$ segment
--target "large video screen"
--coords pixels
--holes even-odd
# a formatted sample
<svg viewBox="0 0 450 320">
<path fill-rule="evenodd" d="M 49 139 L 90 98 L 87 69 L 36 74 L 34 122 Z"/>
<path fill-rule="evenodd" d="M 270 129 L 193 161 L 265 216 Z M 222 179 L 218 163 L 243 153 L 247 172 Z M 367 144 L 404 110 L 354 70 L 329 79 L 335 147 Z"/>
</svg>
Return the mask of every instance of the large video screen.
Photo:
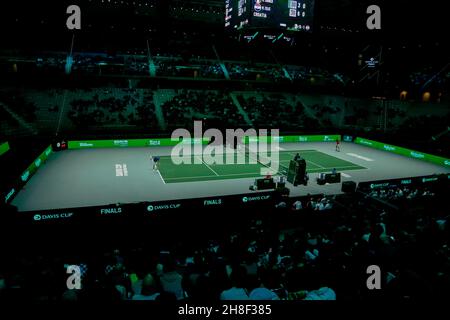
<svg viewBox="0 0 450 320">
<path fill-rule="evenodd" d="M 312 31 L 313 18 L 314 14 L 314 0 L 225 0 L 225 27 L 229 29 L 259 28 L 278 29 L 292 31 Z"/>
</svg>

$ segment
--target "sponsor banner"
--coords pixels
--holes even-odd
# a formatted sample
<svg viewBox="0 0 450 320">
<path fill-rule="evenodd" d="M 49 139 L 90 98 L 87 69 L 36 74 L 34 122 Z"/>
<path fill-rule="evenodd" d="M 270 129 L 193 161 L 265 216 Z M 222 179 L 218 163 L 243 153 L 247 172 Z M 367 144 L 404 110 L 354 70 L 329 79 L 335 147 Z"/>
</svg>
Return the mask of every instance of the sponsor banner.
<svg viewBox="0 0 450 320">
<path fill-rule="evenodd" d="M 181 202 L 173 202 L 169 203 L 164 203 L 166 204 L 160 203 L 148 204 L 146 207 L 146 211 L 149 213 L 155 213 L 163 211 L 174 210 L 180 209 L 182 206 Z"/>
<path fill-rule="evenodd" d="M 341 140 L 341 135 L 310 135 L 300 136 L 296 135 L 294 136 L 279 136 L 275 137 L 269 136 L 265 136 L 253 137 L 255 136 L 247 137 L 243 137 L 243 142 L 248 144 L 248 141 L 253 142 L 272 142 L 277 141 L 280 143 L 286 143 L 309 142 L 334 142 L 337 140 Z"/>
<path fill-rule="evenodd" d="M 20 212 L 16 215 L 20 219 L 26 219 L 34 223 L 43 223 L 47 221 L 56 221 L 67 222 L 85 219 L 89 221 L 92 219 L 117 219 L 124 218 L 130 220 L 162 217 L 180 212 L 180 209 L 186 209 L 190 212 L 198 212 L 195 210 L 213 210 L 222 208 L 229 209 L 240 207 L 250 208 L 265 207 L 275 204 L 274 191 L 265 192 L 233 195 L 228 196 L 187 199 L 183 199 L 168 201 L 147 202 L 128 204 L 114 204 L 102 206 L 74 208 L 70 209 L 50 210 L 40 211 Z M 358 190 L 366 192 L 383 188 L 390 188 L 404 185 L 419 186 L 417 185 L 440 183 L 450 183 L 450 174 L 441 174 L 426 176 L 366 182 L 358 183 Z M 15 193 L 14 189 L 10 192 Z"/>
<path fill-rule="evenodd" d="M 223 204 L 224 204 L 224 199 L 220 198 L 217 198 L 213 199 L 206 199 L 203 201 L 203 205 L 206 206 L 219 206 Z"/>
<path fill-rule="evenodd" d="M 121 147 L 128 147 L 129 145 L 129 141 L 127 140 L 114 140 L 113 143 L 114 146 Z"/>
<path fill-rule="evenodd" d="M 13 187 L 6 195 L 4 199 L 5 201 L 3 202 L 7 203 L 11 200 L 9 199 L 12 199 L 16 192 L 16 191 Z"/>
<path fill-rule="evenodd" d="M 256 193 L 215 197 L 188 199 L 184 199 L 169 201 L 147 202 L 128 204 L 115 204 L 103 206 L 86 207 L 67 209 L 40 211 L 22 212 L 18 213 L 18 217 L 26 217 L 34 223 L 38 222 L 59 220 L 70 221 L 82 219 L 88 219 L 125 218 L 128 220 L 132 219 L 149 218 L 163 216 L 178 212 L 181 209 L 187 209 L 191 211 L 201 208 L 207 209 L 226 208 L 230 206 L 236 207 L 244 203 L 248 206 L 256 206 L 261 205 L 266 206 L 268 202 L 273 200 L 273 192 L 263 192 L 261 193 Z"/>
<path fill-rule="evenodd" d="M 158 139 L 150 138 L 148 139 L 128 139 L 106 140 L 97 140 L 75 141 L 69 141 L 68 146 L 69 149 L 79 149 L 102 148 L 115 148 L 138 147 L 166 146 L 175 146 L 180 142 L 190 144 L 209 144 L 209 138 L 196 138 L 173 140 L 170 138 L 164 138 Z"/>
<path fill-rule="evenodd" d="M 442 157 L 429 154 L 409 149 L 401 147 L 391 145 L 371 140 L 358 137 L 355 139 L 355 143 L 371 147 L 377 149 L 386 151 L 401 155 L 408 157 L 425 161 L 440 165 L 445 167 L 450 168 L 450 160 Z"/>
<path fill-rule="evenodd" d="M 378 189 L 385 188 L 390 186 L 390 183 L 389 182 L 385 182 L 383 183 L 371 183 L 370 185 L 370 189 Z"/>
<path fill-rule="evenodd" d="M 0 156 L 6 153 L 10 148 L 9 143 L 7 142 L 3 142 L 5 143 L 0 143 Z"/>
<path fill-rule="evenodd" d="M 285 141 L 288 142 L 334 142 L 337 140 L 341 140 L 341 136 L 339 135 L 312 135 L 308 136 L 291 136 L 292 141 Z"/>
<path fill-rule="evenodd" d="M 413 180 L 412 182 L 412 179 L 404 179 L 400 181 L 400 184 L 405 185 L 412 184 Z"/>
<path fill-rule="evenodd" d="M 42 213 L 37 213 L 33 215 L 33 220 L 36 222 L 45 221 L 60 220 L 64 220 L 72 218 L 74 216 L 74 212 L 49 213 L 44 212 Z"/>
<path fill-rule="evenodd" d="M 408 178 L 394 179 L 377 181 L 367 182 L 361 182 L 357 185 L 359 190 L 374 190 L 381 189 L 398 187 L 408 185 L 417 186 L 425 184 L 429 184 L 436 183 L 440 181 L 448 183 L 450 178 L 450 174 L 440 174 L 438 175 L 425 176 Z"/>
<path fill-rule="evenodd" d="M 247 203 L 257 201 L 263 201 L 270 200 L 272 196 L 273 195 L 261 195 L 259 196 L 246 196 L 242 197 L 242 201 L 243 203 Z"/>
<path fill-rule="evenodd" d="M 113 148 L 134 147 L 169 146 L 174 146 L 180 143 L 180 142 L 188 144 L 209 144 L 209 138 L 194 138 L 174 140 L 170 138 L 152 139 L 140 139 L 118 140 L 96 140 L 74 141 L 68 141 L 68 149 L 78 149 L 101 148 Z M 311 142 L 333 142 L 341 139 L 341 135 L 307 135 L 303 136 L 288 136 L 266 137 L 265 136 L 257 137 L 253 136 L 249 137 L 247 136 L 243 138 L 244 143 L 248 143 L 249 139 L 252 142 L 269 142 L 276 141 L 280 143 Z"/>
<path fill-rule="evenodd" d="M 44 152 L 42 152 L 34 162 L 22 173 L 21 177 L 21 181 L 25 184 L 38 169 L 48 158 L 49 156 L 52 152 L 52 147 L 50 144 L 50 146 L 46 148 Z"/>
<path fill-rule="evenodd" d="M 353 142 L 353 136 L 345 135 L 343 137 L 343 141 L 348 142 Z"/>
<path fill-rule="evenodd" d="M 424 177 L 426 178 L 422 178 L 422 183 L 426 183 L 438 181 L 438 177 Z"/>
<path fill-rule="evenodd" d="M 98 209 L 98 213 L 100 216 L 104 216 L 119 215 L 123 213 L 124 212 L 123 208 L 118 205 L 117 205 L 113 207 L 103 207 Z"/>
<path fill-rule="evenodd" d="M 50 145 L 35 159 L 21 175 L 18 179 L 14 184 L 14 188 L 9 189 L 7 193 L 2 195 L 5 203 L 10 203 L 17 194 L 17 189 L 18 189 L 29 181 L 29 180 L 44 163 L 45 163 L 52 152 L 52 146 Z"/>
</svg>

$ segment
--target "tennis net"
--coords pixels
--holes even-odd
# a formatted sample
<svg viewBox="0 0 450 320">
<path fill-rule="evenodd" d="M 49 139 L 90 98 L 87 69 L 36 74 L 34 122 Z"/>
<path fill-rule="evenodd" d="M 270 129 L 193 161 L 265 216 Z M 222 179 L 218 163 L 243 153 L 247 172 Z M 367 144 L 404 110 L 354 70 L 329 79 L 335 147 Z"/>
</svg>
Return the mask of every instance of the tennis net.
<svg viewBox="0 0 450 320">
<path fill-rule="evenodd" d="M 281 174 L 285 175 L 288 171 L 288 168 L 282 165 L 279 161 L 275 162 L 261 155 L 261 152 L 258 152 L 254 150 L 247 144 L 243 145 L 242 144 L 241 152 L 245 152 L 245 157 L 251 164 L 250 159 L 254 163 L 258 163 L 263 166 L 267 168 L 268 173 L 272 175 Z M 274 171 L 273 167 L 274 168 L 277 163 L 278 165 L 278 172 Z M 272 166 L 268 165 L 272 163 Z"/>
</svg>

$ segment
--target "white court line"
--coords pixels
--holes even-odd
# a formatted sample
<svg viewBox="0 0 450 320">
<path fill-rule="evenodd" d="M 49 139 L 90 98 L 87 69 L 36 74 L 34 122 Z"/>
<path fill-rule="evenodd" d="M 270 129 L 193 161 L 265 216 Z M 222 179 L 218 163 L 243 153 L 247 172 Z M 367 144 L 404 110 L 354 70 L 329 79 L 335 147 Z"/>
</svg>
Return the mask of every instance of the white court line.
<svg viewBox="0 0 450 320">
<path fill-rule="evenodd" d="M 361 156 L 357 154 L 351 153 L 346 153 L 347 155 L 358 158 L 359 159 L 360 159 L 370 162 L 374 161 L 375 160 L 365 157 Z"/>
<path fill-rule="evenodd" d="M 218 176 L 223 177 L 234 176 L 253 175 L 249 178 L 260 176 L 262 176 L 257 173 L 247 172 L 249 173 L 244 173 L 224 174 Z M 166 178 L 167 181 L 172 180 L 181 180 L 190 179 L 205 178 L 209 178 L 212 176 L 200 176 L 196 175 L 198 176 L 180 177 Z M 355 168 L 357 168 L 357 166 L 347 166 L 343 167 L 336 167 L 336 169 Z M 316 170 L 321 170 L 319 169 L 313 169 L 308 173 L 313 173 L 322 172 L 320 171 L 313 171 Z M 354 169 L 350 171 L 354 171 L 367 170 L 367 169 L 362 168 L 360 169 Z M 200 182 L 202 181 L 197 181 Z"/>
<path fill-rule="evenodd" d="M 219 176 L 219 174 L 215 171 L 207 164 L 205 164 L 207 163 L 203 161 L 203 159 L 197 156 L 196 158 L 200 159 L 204 165 L 208 168 L 217 176 Z"/>
<path fill-rule="evenodd" d="M 306 161 L 312 163 L 312 164 L 317 166 L 323 169 L 327 169 L 327 168 L 320 165 L 310 160 L 306 159 L 305 159 Z M 291 153 L 288 154 L 295 156 L 295 154 Z"/>
<path fill-rule="evenodd" d="M 322 152 L 315 150 L 286 150 L 286 152 L 291 154 L 294 153 L 315 153 L 319 152 L 322 153 Z"/>
<path fill-rule="evenodd" d="M 342 176 L 346 178 L 351 178 L 351 176 L 345 173 L 341 172 L 341 176 Z"/>
<path fill-rule="evenodd" d="M 366 170 L 366 168 L 361 168 L 361 166 L 355 165 L 351 165 L 349 166 L 343 166 L 329 167 L 323 168 L 329 170 L 330 168 L 330 170 L 334 168 L 335 169 L 344 169 L 355 168 L 359 168 L 356 170 L 362 169 Z M 319 170 L 317 169 L 311 169 L 314 170 Z M 354 171 L 353 169 L 352 171 Z"/>
<path fill-rule="evenodd" d="M 305 159 L 306 161 L 312 163 L 312 164 L 317 166 L 321 168 L 322 169 L 327 169 L 327 168 L 320 165 L 310 160 Z"/>
<path fill-rule="evenodd" d="M 366 168 L 361 168 L 357 166 L 347 166 L 345 167 L 335 167 L 336 170 L 346 170 L 347 168 L 347 171 L 354 171 L 369 170 Z M 322 169 L 310 169 L 312 170 L 307 170 L 307 173 L 319 173 L 323 172 Z M 331 171 L 332 168 L 326 168 L 326 169 Z"/>
<path fill-rule="evenodd" d="M 251 177 L 262 176 L 257 173 L 253 173 L 249 172 L 250 173 L 242 173 L 228 174 L 220 175 L 220 177 L 234 176 L 251 175 L 253 176 Z M 212 176 L 200 176 L 196 175 L 198 176 L 182 177 L 180 177 L 166 178 L 166 180 L 185 179 L 190 179 L 205 178 L 209 178 Z M 249 178 L 251 178 L 250 176 Z"/>
<path fill-rule="evenodd" d="M 117 164 L 115 165 L 116 173 L 116 177 L 124 177 L 128 176 L 128 172 L 127 165 L 125 164 Z"/>
<path fill-rule="evenodd" d="M 158 173 L 160 177 L 164 184 L 166 184 L 166 183 L 161 174 L 159 170 L 157 170 Z"/>
<path fill-rule="evenodd" d="M 166 183 L 159 170 L 159 168 L 157 171 L 160 178 L 165 185 Z M 150 155 L 151 159 L 153 159 L 153 155 Z M 163 158 L 163 156 L 159 157 L 162 158 Z M 161 159 L 160 160 L 161 162 Z M 153 171 L 153 168 L 152 169 Z"/>
</svg>

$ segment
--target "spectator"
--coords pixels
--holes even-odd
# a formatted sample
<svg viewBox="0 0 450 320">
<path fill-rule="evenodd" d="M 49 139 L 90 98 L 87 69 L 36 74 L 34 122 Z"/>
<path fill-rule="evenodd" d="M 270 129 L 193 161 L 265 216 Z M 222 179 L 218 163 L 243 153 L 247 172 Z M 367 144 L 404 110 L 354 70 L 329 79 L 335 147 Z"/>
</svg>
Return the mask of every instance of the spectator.
<svg viewBox="0 0 450 320">
<path fill-rule="evenodd" d="M 303 208 L 302 202 L 299 200 L 298 200 L 294 202 L 293 205 L 293 210 L 296 211 L 302 210 Z"/>
<path fill-rule="evenodd" d="M 151 274 L 147 274 L 143 280 L 141 292 L 140 294 L 135 294 L 132 298 L 132 300 L 156 300 L 156 299 L 160 294 L 157 290 L 153 276 Z"/>
<path fill-rule="evenodd" d="M 248 300 L 249 298 L 247 291 L 245 288 L 245 282 L 246 272 L 245 268 L 241 266 L 233 267 L 230 277 L 231 287 L 228 289 L 223 291 L 220 296 L 220 300 Z"/>
<path fill-rule="evenodd" d="M 317 290 L 309 291 L 304 299 L 305 300 L 336 300 L 336 293 L 331 288 L 325 287 L 323 287 Z"/>
<path fill-rule="evenodd" d="M 177 300 L 181 300 L 184 299 L 184 291 L 182 286 L 182 282 L 183 278 L 176 270 L 176 263 L 173 258 L 169 258 L 167 262 L 164 265 L 163 269 L 163 273 L 160 278 L 160 282 L 163 290 L 167 292 L 172 293 L 176 296 Z"/>
<path fill-rule="evenodd" d="M 259 286 L 251 291 L 249 296 L 250 300 L 280 300 L 279 296 L 267 286 L 273 283 L 273 279 L 271 279 L 269 274 L 266 270 L 261 272 L 260 273 L 260 277 L 258 278 Z"/>
</svg>

